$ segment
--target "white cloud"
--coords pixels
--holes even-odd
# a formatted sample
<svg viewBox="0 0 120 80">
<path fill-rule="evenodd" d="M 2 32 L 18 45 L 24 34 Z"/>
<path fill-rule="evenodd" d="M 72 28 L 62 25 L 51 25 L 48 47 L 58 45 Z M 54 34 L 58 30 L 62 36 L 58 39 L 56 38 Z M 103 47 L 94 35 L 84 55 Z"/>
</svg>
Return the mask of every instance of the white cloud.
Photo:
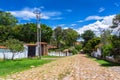
<svg viewBox="0 0 120 80">
<path fill-rule="evenodd" d="M 103 20 L 105 18 L 103 16 L 99 16 L 93 15 L 94 16 L 89 16 L 83 20 L 76 21 L 78 22 L 82 22 L 92 20 Z"/>
<path fill-rule="evenodd" d="M 71 9 L 67 9 L 64 11 L 71 12 L 73 11 Z"/>
<path fill-rule="evenodd" d="M 112 26 L 112 19 L 113 19 L 115 15 L 108 15 L 110 16 L 105 16 L 102 21 L 97 21 L 91 24 L 86 25 L 81 28 L 77 29 L 76 31 L 81 34 L 85 31 L 87 30 L 91 30 L 95 32 L 96 35 L 99 35 L 100 33 L 99 28 L 102 29 L 108 29 L 111 24 Z"/>
<path fill-rule="evenodd" d="M 98 9 L 100 10 L 98 12 L 100 13 L 104 11 L 106 9 L 102 7 Z"/>
<path fill-rule="evenodd" d="M 70 27 L 65 27 L 62 29 L 68 29 Z"/>
<path fill-rule="evenodd" d="M 76 26 L 78 24 L 72 24 L 69 26 Z"/>
<path fill-rule="evenodd" d="M 92 20 L 100 20 L 104 18 L 105 17 L 95 16 L 88 16 L 85 20 L 85 21 Z"/>
<path fill-rule="evenodd" d="M 17 11 L 8 11 L 12 13 L 11 14 L 18 18 L 25 20 L 35 19 L 36 17 L 34 13 L 34 11 L 37 9 L 35 8 L 24 8 L 23 10 Z M 59 16 L 63 13 L 55 11 L 54 11 L 50 12 L 42 12 L 41 14 L 41 18 L 44 19 L 51 19 L 53 17 Z M 41 11 L 41 8 L 45 8 L 42 6 L 42 7 L 38 9 Z"/>
</svg>

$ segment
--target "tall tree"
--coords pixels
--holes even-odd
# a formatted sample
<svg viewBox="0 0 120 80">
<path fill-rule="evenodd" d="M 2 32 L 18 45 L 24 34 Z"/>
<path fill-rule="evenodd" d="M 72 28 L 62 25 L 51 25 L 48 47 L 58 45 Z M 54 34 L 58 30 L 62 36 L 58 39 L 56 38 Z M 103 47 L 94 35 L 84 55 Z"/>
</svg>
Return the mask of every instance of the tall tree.
<svg viewBox="0 0 120 80">
<path fill-rule="evenodd" d="M 0 42 L 4 42 L 6 40 L 10 38 L 13 38 L 13 31 L 11 27 L 10 26 L 6 26 L 0 25 Z"/>
<path fill-rule="evenodd" d="M 19 39 L 17 40 L 23 41 L 27 43 L 32 42 L 36 42 L 36 25 L 33 23 L 25 23 L 27 24 L 17 25 L 14 27 L 13 28 L 14 34 L 14 38 Z"/>
<path fill-rule="evenodd" d="M 41 24 L 41 41 L 50 43 L 50 39 L 51 41 L 53 31 L 52 28 L 45 24 Z"/>
<path fill-rule="evenodd" d="M 95 37 L 95 36 L 94 32 L 90 30 L 86 30 L 81 36 L 84 40 L 84 45 L 91 39 Z"/>
<path fill-rule="evenodd" d="M 54 35 L 57 45 L 58 49 L 59 48 L 61 47 L 61 43 L 60 43 L 62 39 L 62 31 L 63 31 L 61 27 L 59 25 L 58 27 L 54 29 Z"/>
<path fill-rule="evenodd" d="M 12 15 L 10 14 L 12 13 L 0 11 L 0 25 L 9 26 L 13 26 L 18 22 L 16 18 Z"/>
<path fill-rule="evenodd" d="M 110 27 L 114 29 L 115 28 L 117 29 L 115 30 L 117 35 L 120 37 L 120 14 L 116 15 L 113 19 L 113 23 L 112 21 L 113 25 L 111 26 Z"/>
<path fill-rule="evenodd" d="M 75 42 L 76 42 L 80 35 L 74 30 L 70 28 L 66 29 L 64 29 L 63 32 L 63 39 L 65 42 L 67 46 L 73 46 Z"/>
<path fill-rule="evenodd" d="M 37 29 L 36 24 L 32 23 L 27 23 L 22 25 L 18 25 L 14 27 L 13 26 L 14 36 L 15 38 L 21 40 L 19 41 L 23 41 L 27 43 L 32 42 L 36 43 L 35 42 L 37 41 L 36 37 L 37 38 L 36 34 L 37 36 Z M 41 24 L 41 41 L 46 42 L 48 42 L 49 44 L 52 35 L 52 31 L 53 32 L 51 28 L 45 24 Z"/>
</svg>

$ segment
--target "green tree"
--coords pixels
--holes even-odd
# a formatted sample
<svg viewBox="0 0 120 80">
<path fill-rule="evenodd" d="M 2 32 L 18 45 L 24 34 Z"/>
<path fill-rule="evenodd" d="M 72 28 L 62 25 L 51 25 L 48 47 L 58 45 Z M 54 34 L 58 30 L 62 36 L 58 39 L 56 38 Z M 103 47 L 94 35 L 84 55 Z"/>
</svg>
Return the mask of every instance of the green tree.
<svg viewBox="0 0 120 80">
<path fill-rule="evenodd" d="M 18 22 L 16 18 L 12 15 L 10 14 L 12 13 L 0 11 L 0 25 L 8 26 L 12 26 L 16 25 L 17 21 Z"/>
<path fill-rule="evenodd" d="M 0 41 L 1 43 L 10 38 L 13 38 L 13 31 L 11 27 L 10 26 L 6 26 L 0 25 Z"/>
<path fill-rule="evenodd" d="M 34 23 L 25 23 L 27 24 L 17 25 L 14 27 L 13 28 L 14 34 L 14 38 L 18 39 L 19 40 L 27 43 L 32 42 L 36 42 L 36 33 L 37 33 L 36 29 L 37 31 L 36 26 Z"/>
<path fill-rule="evenodd" d="M 24 49 L 23 44 L 24 43 L 20 41 L 15 39 L 8 39 L 10 40 L 6 40 L 5 45 L 10 51 L 10 52 L 14 53 L 13 54 L 11 59 L 13 60 L 15 55 L 16 54 L 23 51 Z"/>
<path fill-rule="evenodd" d="M 52 28 L 45 24 L 41 24 L 41 41 L 50 43 L 50 39 L 51 41 L 53 31 Z"/>
<path fill-rule="evenodd" d="M 101 38 L 97 37 L 95 38 L 94 38 L 88 41 L 84 48 L 84 52 L 90 54 L 94 49 L 95 51 L 96 45 L 98 45 L 100 43 L 100 39 Z"/>
<path fill-rule="evenodd" d="M 95 37 L 95 36 L 94 32 L 90 30 L 86 30 L 81 36 L 84 40 L 84 45 L 83 45 L 84 47 L 86 43 L 91 39 Z"/>
<path fill-rule="evenodd" d="M 74 46 L 75 43 L 80 36 L 76 31 L 70 28 L 66 29 L 64 29 L 63 32 L 63 39 L 65 42 L 67 46 Z"/>
<path fill-rule="evenodd" d="M 114 28 L 118 27 L 118 30 L 117 28 L 116 32 L 120 38 L 120 26 L 119 28 L 120 24 L 120 14 L 117 14 L 113 19 L 113 23 L 112 21 L 113 25 L 111 26 L 110 27 L 114 29 Z"/>
<path fill-rule="evenodd" d="M 14 34 L 14 38 L 19 39 L 19 40 L 27 43 L 34 42 L 34 44 L 37 40 L 37 29 L 36 24 L 32 23 L 25 23 L 27 24 L 17 25 L 14 27 L 13 28 Z M 52 35 L 52 31 L 53 32 L 51 28 L 48 26 L 44 24 L 41 24 L 41 41 L 46 42 L 48 42 L 49 44 Z"/>
<path fill-rule="evenodd" d="M 58 27 L 54 29 L 54 36 L 57 44 L 56 44 L 59 49 L 61 47 L 62 35 L 63 31 L 61 27 L 59 25 Z"/>
</svg>

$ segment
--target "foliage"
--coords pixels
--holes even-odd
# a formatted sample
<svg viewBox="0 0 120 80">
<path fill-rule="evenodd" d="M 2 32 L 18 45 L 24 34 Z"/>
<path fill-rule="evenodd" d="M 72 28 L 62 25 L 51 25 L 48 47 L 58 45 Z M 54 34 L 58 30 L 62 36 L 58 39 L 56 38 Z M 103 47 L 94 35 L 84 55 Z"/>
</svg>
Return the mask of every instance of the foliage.
<svg viewBox="0 0 120 80">
<path fill-rule="evenodd" d="M 45 59 L 45 60 L 36 59 L 32 58 L 34 59 L 20 59 L 12 61 L 13 60 L 0 61 L 0 76 L 6 76 L 12 74 L 16 72 L 18 72 L 28 69 L 32 68 L 29 66 L 35 66 L 36 67 L 42 65 L 43 65 L 52 61 L 53 60 L 47 59 L 49 60 Z"/>
<path fill-rule="evenodd" d="M 90 30 L 86 30 L 81 36 L 84 40 L 84 45 L 83 45 L 84 47 L 86 43 L 87 45 L 87 42 L 91 39 L 95 37 L 95 36 L 94 32 Z"/>
<path fill-rule="evenodd" d="M 27 43 L 31 42 L 35 42 L 36 40 L 36 32 L 37 34 L 36 30 L 37 32 L 36 25 L 33 23 L 25 23 L 27 24 L 17 25 L 16 26 L 12 28 L 14 32 L 13 36 L 14 34 L 14 38 L 19 39 L 17 40 L 23 41 Z"/>
<path fill-rule="evenodd" d="M 78 38 L 79 38 L 79 34 L 74 30 L 69 28 L 67 29 L 62 29 L 61 27 L 57 27 L 56 29 L 55 27 L 54 33 L 53 37 L 54 35 L 54 39 L 56 43 L 58 48 L 62 48 L 68 46 L 66 47 L 70 46 L 69 47 L 74 45 Z"/>
<path fill-rule="evenodd" d="M 61 46 L 62 35 L 62 31 L 63 31 L 61 27 L 58 26 L 58 27 L 54 29 L 54 35 L 53 35 L 55 39 L 57 47 L 60 48 Z"/>
<path fill-rule="evenodd" d="M 113 35 L 111 39 L 111 42 L 113 47 L 113 51 L 112 55 L 116 56 L 119 55 L 120 55 L 120 37 L 115 35 Z"/>
<path fill-rule="evenodd" d="M 101 33 L 101 43 L 105 45 L 110 43 L 111 42 L 110 39 L 111 35 L 111 31 L 109 30 L 105 30 L 104 30 L 102 35 Z"/>
<path fill-rule="evenodd" d="M 45 24 L 41 24 L 41 41 L 44 42 L 48 42 L 49 43 L 51 39 L 53 31 L 52 28 L 51 28 Z"/>
<path fill-rule="evenodd" d="M 25 24 L 21 24 L 13 26 L 14 27 L 8 26 L 0 25 L 0 42 L 5 42 L 3 41 L 7 40 L 11 38 L 14 38 L 27 43 L 31 43 L 31 42 L 35 43 L 37 41 L 37 37 L 36 34 L 37 36 L 37 31 L 36 24 L 32 23 L 27 23 Z M 41 34 L 42 36 L 41 41 L 48 42 L 49 44 L 52 35 L 52 31 L 53 32 L 51 28 L 48 26 L 44 24 L 41 24 L 41 29 L 42 27 Z"/>
<path fill-rule="evenodd" d="M 91 53 L 94 49 L 95 51 L 95 46 L 99 44 L 100 43 L 100 39 L 101 38 L 98 37 L 94 38 L 88 41 L 89 42 L 85 45 L 84 49 L 83 47 L 85 53 Z"/>
<path fill-rule="evenodd" d="M 113 48 L 112 44 L 106 44 L 108 45 L 104 45 L 102 48 L 104 58 L 106 56 L 108 56 L 112 53 L 113 49 Z"/>
<path fill-rule="evenodd" d="M 24 50 L 23 43 L 23 42 L 18 41 L 20 40 L 12 39 L 8 39 L 10 40 L 6 40 L 5 45 L 13 54 L 12 59 L 14 59 L 14 57 L 15 53 L 22 52 Z"/>
<path fill-rule="evenodd" d="M 13 38 L 13 31 L 11 27 L 10 26 L 6 26 L 0 25 L 0 41 L 1 43 L 10 38 Z"/>
<path fill-rule="evenodd" d="M 82 45 L 80 43 L 79 45 L 75 45 L 75 49 L 79 51 L 82 49 Z"/>
<path fill-rule="evenodd" d="M 120 14 L 117 14 L 113 19 L 113 25 L 111 26 L 110 27 L 114 29 L 114 28 L 118 28 L 115 30 L 116 34 L 117 36 L 117 33 L 120 38 L 120 25 L 119 27 L 120 23 Z"/>
<path fill-rule="evenodd" d="M 112 21 L 114 27 L 115 24 L 116 28 L 119 24 L 120 22 L 120 14 L 117 14 L 113 19 L 113 23 Z"/>
<path fill-rule="evenodd" d="M 12 26 L 16 25 L 17 21 L 18 22 L 16 18 L 12 15 L 10 14 L 12 13 L 0 11 L 0 25 L 8 26 Z"/>
<path fill-rule="evenodd" d="M 78 51 L 74 48 L 73 47 L 70 51 L 73 55 L 78 54 Z"/>
<path fill-rule="evenodd" d="M 63 40 L 66 44 L 68 46 L 74 46 L 75 44 L 75 43 L 79 37 L 79 35 L 75 30 L 68 28 L 69 29 L 64 29 L 63 32 Z"/>
</svg>

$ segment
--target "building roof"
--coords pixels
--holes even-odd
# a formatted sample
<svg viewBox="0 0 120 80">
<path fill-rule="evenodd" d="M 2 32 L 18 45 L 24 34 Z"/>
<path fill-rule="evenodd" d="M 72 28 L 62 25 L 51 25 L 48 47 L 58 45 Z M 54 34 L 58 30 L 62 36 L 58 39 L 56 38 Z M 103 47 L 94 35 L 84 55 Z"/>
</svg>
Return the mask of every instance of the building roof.
<svg viewBox="0 0 120 80">
<path fill-rule="evenodd" d="M 6 49 L 6 47 L 4 46 L 0 46 L 0 49 Z"/>
<path fill-rule="evenodd" d="M 24 45 L 31 46 L 37 46 L 37 42 L 36 44 L 30 43 L 31 44 L 26 44 Z M 47 43 L 45 42 L 38 42 L 40 43 L 38 44 L 47 45 Z"/>
<path fill-rule="evenodd" d="M 48 47 L 47 45 L 48 49 L 54 49 L 58 47 L 56 46 L 48 45 Z"/>
</svg>

